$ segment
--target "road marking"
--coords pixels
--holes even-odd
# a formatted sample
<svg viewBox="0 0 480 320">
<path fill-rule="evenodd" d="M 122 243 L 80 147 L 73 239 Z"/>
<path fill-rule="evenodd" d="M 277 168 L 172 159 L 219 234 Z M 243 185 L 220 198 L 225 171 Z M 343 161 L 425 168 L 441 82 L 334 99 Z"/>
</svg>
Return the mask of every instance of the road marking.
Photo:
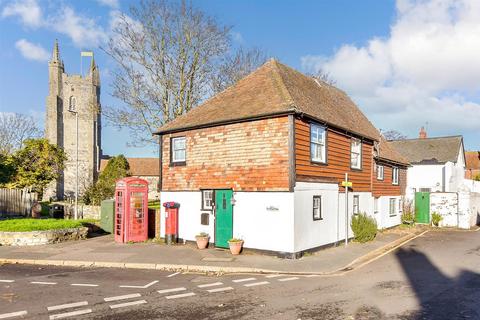
<svg viewBox="0 0 480 320">
<path fill-rule="evenodd" d="M 180 294 L 176 295 L 166 296 L 166 299 L 174 299 L 186 297 L 193 296 L 196 294 L 192 292 L 190 292 L 188 293 Z"/>
<path fill-rule="evenodd" d="M 259 282 L 244 284 L 245 287 L 257 286 L 262 285 L 269 284 L 269 282 L 267 281 L 262 281 L 264 282 Z"/>
<path fill-rule="evenodd" d="M 226 291 L 232 290 L 235 288 L 231 287 L 221 287 L 223 288 L 218 288 L 207 290 L 207 292 L 212 293 Z"/>
<path fill-rule="evenodd" d="M 279 279 L 277 280 L 281 282 L 288 281 L 297 280 L 300 278 L 296 277 L 289 277 L 291 278 L 285 278 Z"/>
<path fill-rule="evenodd" d="M 17 311 L 19 312 L 14 312 L 2 314 L 0 314 L 0 319 L 5 319 L 9 318 L 18 317 L 22 316 L 27 315 L 27 311 Z"/>
<path fill-rule="evenodd" d="M 177 288 L 167 289 L 156 291 L 160 294 L 174 292 L 183 291 L 188 290 L 184 287 L 181 287 Z"/>
<path fill-rule="evenodd" d="M 214 282 L 216 283 L 212 283 L 206 284 L 198 285 L 199 288 L 203 288 L 215 286 L 221 285 L 224 283 L 220 282 Z"/>
<path fill-rule="evenodd" d="M 62 309 L 71 308 L 88 305 L 88 302 L 86 301 L 80 301 L 82 302 L 78 302 L 66 304 L 52 306 L 47 308 L 48 311 L 60 310 Z"/>
<path fill-rule="evenodd" d="M 153 281 L 143 286 L 138 286 L 122 285 L 118 287 L 127 288 L 140 288 L 144 289 L 149 287 L 159 282 L 158 280 L 154 281 Z"/>
<path fill-rule="evenodd" d="M 59 319 L 69 317 L 81 315 L 87 314 L 92 312 L 92 309 L 82 309 L 84 310 L 79 310 L 60 314 L 50 315 L 49 318 L 51 320 L 55 319 Z"/>
<path fill-rule="evenodd" d="M 273 274 L 271 275 L 267 275 L 266 278 L 275 278 L 283 276 L 284 275 L 277 274 Z"/>
<path fill-rule="evenodd" d="M 112 305 L 110 305 L 110 308 L 113 309 L 125 307 L 130 306 L 144 304 L 148 303 L 147 302 L 146 300 L 138 300 L 136 301 L 135 301 L 123 303 Z"/>
<path fill-rule="evenodd" d="M 104 301 L 108 302 L 113 301 L 115 301 L 127 299 L 141 297 L 141 294 L 137 293 L 133 294 L 131 294 L 118 296 L 108 297 L 104 298 Z"/>
<path fill-rule="evenodd" d="M 177 275 L 181 273 L 180 272 L 176 272 L 176 273 L 171 274 L 166 277 L 172 277 Z"/>
<path fill-rule="evenodd" d="M 100 285 L 94 284 L 87 284 L 75 283 L 73 284 L 69 284 L 72 286 L 76 286 L 91 287 L 97 287 Z"/>
<path fill-rule="evenodd" d="M 29 283 L 33 284 L 48 285 L 55 285 L 58 283 L 54 282 L 40 282 L 34 281 Z"/>
<path fill-rule="evenodd" d="M 15 282 L 15 280 L 0 280 L 0 283 L 11 283 Z"/>
<path fill-rule="evenodd" d="M 256 278 L 242 278 L 244 279 L 240 279 L 232 280 L 232 282 L 238 283 L 243 282 L 256 280 Z"/>
</svg>

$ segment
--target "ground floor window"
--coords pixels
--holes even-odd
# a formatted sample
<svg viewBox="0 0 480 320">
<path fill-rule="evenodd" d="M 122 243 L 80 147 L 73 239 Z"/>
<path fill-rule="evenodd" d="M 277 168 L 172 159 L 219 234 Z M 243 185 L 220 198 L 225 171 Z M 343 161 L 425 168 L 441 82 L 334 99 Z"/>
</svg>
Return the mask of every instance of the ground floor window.
<svg viewBox="0 0 480 320">
<path fill-rule="evenodd" d="M 379 198 L 377 197 L 375 197 L 374 200 L 374 213 L 377 214 L 379 210 L 378 207 Z"/>
<path fill-rule="evenodd" d="M 313 196 L 313 219 L 314 221 L 318 220 L 322 220 L 321 200 L 321 196 L 315 195 L 317 196 Z"/>
<path fill-rule="evenodd" d="M 390 203 L 389 208 L 389 212 L 390 216 L 395 216 L 396 214 L 396 200 L 398 199 L 392 198 L 389 199 Z"/>
<path fill-rule="evenodd" d="M 202 210 L 212 210 L 213 206 L 213 190 L 202 190 Z"/>
<path fill-rule="evenodd" d="M 354 195 L 353 198 L 353 214 L 358 214 L 360 213 L 359 206 L 359 197 L 358 195 Z"/>
</svg>

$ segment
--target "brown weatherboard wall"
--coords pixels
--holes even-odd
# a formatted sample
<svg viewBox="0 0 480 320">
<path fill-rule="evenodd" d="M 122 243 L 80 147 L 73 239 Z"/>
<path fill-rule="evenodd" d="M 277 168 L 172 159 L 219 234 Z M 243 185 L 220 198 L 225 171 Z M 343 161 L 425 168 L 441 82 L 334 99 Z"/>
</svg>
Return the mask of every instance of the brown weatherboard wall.
<svg viewBox="0 0 480 320">
<path fill-rule="evenodd" d="M 236 191 L 289 191 L 288 150 L 288 116 L 282 117 L 252 121 L 193 130 L 177 133 L 163 135 L 162 167 L 163 171 L 162 191 L 189 191 L 214 188 L 231 188 Z M 180 136 L 186 136 L 186 166 L 170 166 L 170 138 Z"/>
<path fill-rule="evenodd" d="M 309 122 L 300 119 L 296 119 L 295 124 L 295 148 L 296 170 L 296 177 L 297 181 L 314 181 L 339 183 L 344 180 L 345 172 L 349 172 L 349 181 L 353 181 L 353 192 L 371 192 L 372 154 L 372 150 L 373 146 L 371 142 L 362 142 L 362 170 L 355 170 L 350 168 L 350 159 L 351 137 L 337 131 L 331 128 L 327 128 L 327 164 L 316 164 L 311 162 L 310 153 L 310 126 Z M 341 188 L 342 193 L 344 188 Z"/>
<path fill-rule="evenodd" d="M 378 180 L 376 170 L 372 175 L 372 180 L 373 190 L 372 192 L 374 197 L 387 196 L 398 196 L 405 195 L 406 181 L 407 176 L 405 167 L 397 166 L 399 169 L 399 185 L 392 185 L 392 177 L 393 165 L 381 162 L 377 163 L 384 166 L 384 180 Z"/>
</svg>

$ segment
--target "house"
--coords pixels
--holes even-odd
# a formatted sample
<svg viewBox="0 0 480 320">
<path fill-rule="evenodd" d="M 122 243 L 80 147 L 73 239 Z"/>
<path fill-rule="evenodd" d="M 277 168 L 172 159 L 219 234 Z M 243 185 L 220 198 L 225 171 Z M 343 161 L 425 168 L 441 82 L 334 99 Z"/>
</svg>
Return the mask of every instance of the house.
<svg viewBox="0 0 480 320">
<path fill-rule="evenodd" d="M 341 185 L 347 173 L 352 186 L 348 194 L 348 222 L 353 214 L 364 212 L 378 216 L 377 220 L 388 225 L 399 222 L 401 196 L 408 163 L 397 153 L 380 141 L 380 134 L 365 116 L 344 92 L 326 83 L 307 76 L 272 59 L 234 85 L 160 128 L 156 134 L 160 136 L 160 189 L 162 202 L 174 201 L 179 203 L 179 237 L 185 240 L 194 240 L 195 235 L 201 232 L 208 232 L 215 247 L 227 247 L 228 238 L 237 237 L 244 239 L 244 247 L 273 252 L 281 256 L 297 257 L 307 250 L 312 250 L 341 241 L 353 235 L 348 225 L 346 229 L 345 190 Z M 383 181 L 373 179 L 374 166 L 383 166 Z M 398 199 L 390 209 L 390 198 Z"/>
<path fill-rule="evenodd" d="M 466 165 L 465 176 L 466 179 L 476 180 L 480 180 L 480 151 L 469 151 L 465 152 Z"/>
<path fill-rule="evenodd" d="M 130 175 L 134 177 L 142 178 L 148 182 L 148 187 L 149 191 L 148 198 L 154 200 L 159 198 L 158 186 L 159 180 L 159 158 L 126 158 L 129 164 Z M 104 156 L 101 160 L 100 165 L 100 172 L 103 172 L 110 158 Z"/>
<path fill-rule="evenodd" d="M 407 175 L 407 193 L 412 195 L 416 192 L 457 192 L 459 187 L 462 185 L 465 174 L 465 159 L 463 141 L 462 136 L 454 136 L 427 138 L 427 134 L 423 126 L 417 139 L 396 140 L 388 142 L 410 162 L 411 166 L 408 170 Z"/>
</svg>

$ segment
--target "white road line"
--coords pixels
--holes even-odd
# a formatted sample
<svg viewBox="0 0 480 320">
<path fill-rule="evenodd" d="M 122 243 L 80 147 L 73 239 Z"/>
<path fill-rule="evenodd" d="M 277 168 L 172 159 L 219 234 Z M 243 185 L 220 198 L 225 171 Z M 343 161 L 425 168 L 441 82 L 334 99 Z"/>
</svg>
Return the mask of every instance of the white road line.
<svg viewBox="0 0 480 320">
<path fill-rule="evenodd" d="M 47 308 L 48 311 L 60 310 L 62 309 L 71 308 L 88 305 L 88 302 L 86 301 L 80 301 L 82 302 L 78 302 L 66 304 L 52 306 Z"/>
<path fill-rule="evenodd" d="M 71 286 L 75 286 L 90 287 L 97 287 L 100 285 L 94 284 L 89 284 L 75 283 L 74 284 L 70 284 Z"/>
<path fill-rule="evenodd" d="M 15 312 L 0 314 L 0 319 L 5 319 L 9 318 L 18 317 L 22 316 L 27 315 L 27 311 L 17 311 L 19 312 Z"/>
<path fill-rule="evenodd" d="M 177 288 L 168 289 L 160 290 L 156 291 L 161 294 L 166 293 L 182 291 L 188 290 L 184 287 L 179 287 Z"/>
<path fill-rule="evenodd" d="M 130 306 L 144 304 L 148 303 L 147 302 L 146 300 L 138 300 L 136 301 L 135 301 L 123 303 L 112 305 L 110 305 L 110 308 L 113 309 L 125 307 Z"/>
<path fill-rule="evenodd" d="M 181 273 L 180 272 L 176 272 L 176 273 L 171 274 L 166 277 L 172 277 L 177 275 Z"/>
<path fill-rule="evenodd" d="M 240 279 L 232 280 L 232 282 L 238 283 L 243 282 L 256 280 L 256 278 L 242 278 L 244 279 Z"/>
<path fill-rule="evenodd" d="M 29 283 L 33 284 L 48 285 L 55 285 L 58 283 L 54 282 L 46 282 L 34 281 Z"/>
<path fill-rule="evenodd" d="M 176 295 L 166 296 L 166 299 L 174 299 L 186 297 L 193 296 L 196 294 L 192 292 L 190 292 L 188 293 L 180 294 Z"/>
<path fill-rule="evenodd" d="M 262 281 L 264 282 L 259 282 L 244 284 L 245 287 L 257 286 L 262 285 L 269 284 L 269 282 L 267 281 Z"/>
<path fill-rule="evenodd" d="M 288 281 L 297 280 L 300 278 L 296 277 L 289 277 L 291 278 L 285 278 L 279 279 L 277 280 L 281 282 Z"/>
<path fill-rule="evenodd" d="M 123 285 L 122 285 L 118 287 L 127 288 L 140 288 L 144 289 L 149 287 L 159 282 L 158 280 L 154 281 L 153 281 L 143 286 L 139 286 Z"/>
<path fill-rule="evenodd" d="M 216 283 L 212 283 L 206 284 L 198 285 L 199 288 L 204 288 L 209 287 L 222 285 L 224 283 L 220 282 L 214 282 Z"/>
<path fill-rule="evenodd" d="M 267 278 L 275 278 L 283 276 L 284 275 L 278 274 L 274 274 L 265 276 Z"/>
<path fill-rule="evenodd" d="M 79 310 L 60 314 L 50 315 L 49 318 L 51 320 L 55 319 L 59 319 L 69 317 L 81 315 L 87 314 L 92 312 L 92 309 L 82 309 L 84 310 Z"/>
<path fill-rule="evenodd" d="M 223 288 L 218 288 L 207 290 L 207 292 L 212 293 L 226 291 L 232 290 L 235 288 L 231 287 L 221 287 Z"/>
<path fill-rule="evenodd" d="M 108 297 L 104 298 L 104 301 L 108 302 L 113 301 L 115 301 L 127 299 L 141 297 L 141 294 L 137 293 L 133 294 L 131 294 L 118 296 Z"/>
<path fill-rule="evenodd" d="M 11 283 L 15 282 L 15 280 L 0 280 L 0 283 Z"/>
</svg>

